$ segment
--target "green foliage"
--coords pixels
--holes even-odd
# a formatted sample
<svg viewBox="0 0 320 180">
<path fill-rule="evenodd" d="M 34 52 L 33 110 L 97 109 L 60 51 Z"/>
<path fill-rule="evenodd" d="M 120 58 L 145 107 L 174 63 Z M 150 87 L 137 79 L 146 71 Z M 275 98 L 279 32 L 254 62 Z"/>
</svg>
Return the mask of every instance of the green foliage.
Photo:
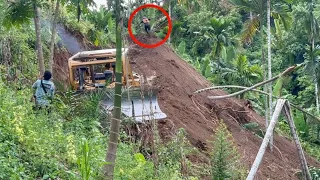
<svg viewBox="0 0 320 180">
<path fill-rule="evenodd" d="M 60 171 L 62 167 L 57 166 L 53 164 L 61 165 L 64 160 L 61 158 L 67 154 L 62 144 L 66 143 L 62 135 L 61 126 L 61 122 L 57 121 L 53 126 L 52 121 L 41 114 L 36 115 L 32 113 L 30 102 L 26 101 L 25 97 L 32 94 L 27 91 L 17 92 L 17 93 L 6 87 L 2 81 L 0 81 L 0 85 L 1 97 L 4 101 L 0 104 L 1 116 L 1 132 L 3 132 L 7 140 L 5 141 L 1 141 L 1 146 L 6 147 L 14 147 L 15 152 L 14 156 L 10 155 L 11 151 L 2 151 L 0 156 L 1 156 L 2 161 L 6 162 L 4 167 L 5 171 L 2 171 L 1 176 L 5 179 L 15 176 L 21 178 L 33 178 L 46 176 L 55 177 L 55 171 Z M 55 158 L 52 159 L 58 151 L 59 155 Z M 18 166 L 21 171 L 14 170 Z M 12 158 L 15 163 L 10 163 Z M 61 174 L 61 178 L 65 175 Z"/>
<path fill-rule="evenodd" d="M 36 115 L 31 111 L 31 103 L 24 98 L 32 94 L 29 90 L 14 92 L 1 81 L 0 87 L 1 97 L 4 101 L 0 101 L 0 114 L 1 122 L 0 129 L 2 133 L 0 146 L 2 147 L 0 151 L 1 170 L 0 177 L 4 179 L 16 178 L 31 179 L 41 178 L 84 179 L 94 179 L 101 178 L 101 169 L 104 164 L 105 150 L 107 139 L 99 130 L 100 125 L 99 120 L 100 116 L 99 103 L 97 103 L 101 98 L 102 92 L 95 93 L 79 96 L 65 96 L 73 98 L 68 98 L 58 97 L 64 101 L 55 104 L 53 114 L 48 116 L 41 112 Z M 138 151 L 134 143 L 127 144 L 123 143 L 119 143 L 118 156 L 116 164 L 115 178 L 118 179 L 136 178 L 141 179 L 167 179 L 171 177 L 181 178 L 180 169 L 180 165 L 183 157 L 182 154 L 187 154 L 189 145 L 184 145 L 186 142 L 183 131 L 179 131 L 177 138 L 170 143 L 170 145 L 161 146 L 159 156 L 161 161 L 158 176 L 154 171 L 154 167 L 153 162 L 146 159 Z M 58 104 L 63 105 L 63 108 L 57 108 Z M 72 116 L 70 120 L 63 119 Z M 72 107 L 70 111 L 64 111 Z M 186 164 L 190 167 L 190 162 Z"/>
<path fill-rule="evenodd" d="M 298 131 L 299 136 L 303 138 L 308 137 L 309 129 L 308 125 L 304 116 L 302 112 L 298 111 L 300 112 L 296 112 L 294 118 L 294 122 L 296 127 L 297 133 Z"/>
<path fill-rule="evenodd" d="M 246 56 L 244 55 L 240 55 L 235 59 L 233 60 L 229 66 L 230 67 L 222 68 L 221 71 L 222 71 L 220 75 L 221 79 L 223 79 L 224 82 L 221 83 L 232 84 L 238 84 L 240 85 L 249 87 L 258 82 L 262 79 L 262 70 L 260 66 L 256 65 L 250 65 Z"/>
<path fill-rule="evenodd" d="M 99 11 L 95 10 L 90 13 L 90 14 L 86 15 L 86 17 L 89 21 L 91 23 L 95 26 L 91 28 L 86 32 L 86 33 L 91 42 L 94 42 L 95 46 L 106 47 L 114 47 L 116 42 L 115 37 L 115 21 L 111 13 L 105 10 L 104 8 L 100 7 Z"/>
<path fill-rule="evenodd" d="M 95 0 L 70 0 L 70 4 L 67 5 L 68 9 L 76 9 L 76 15 L 78 23 L 80 20 L 80 16 L 83 14 L 84 14 L 88 13 L 89 9 L 87 8 L 90 6 L 94 6 L 96 5 L 94 1 Z"/>
<path fill-rule="evenodd" d="M 320 146 L 312 143 L 310 143 L 306 141 L 302 141 L 302 143 L 301 143 L 304 150 L 307 153 L 311 155 L 317 159 L 319 162 L 320 158 Z"/>
<path fill-rule="evenodd" d="M 320 178 L 320 169 L 318 168 L 313 167 L 309 167 L 309 170 L 312 180 L 316 180 Z"/>
<path fill-rule="evenodd" d="M 143 155 L 135 150 L 135 148 L 133 144 L 128 144 L 120 143 L 118 147 L 117 158 L 117 163 L 115 169 L 115 175 L 116 179 L 151 179 L 155 178 L 154 175 L 154 167 L 152 161 L 147 161 Z"/>
<path fill-rule="evenodd" d="M 216 130 L 215 139 L 212 143 L 214 148 L 213 148 L 211 156 L 212 172 L 212 179 L 214 180 L 231 179 L 242 179 L 241 174 L 243 170 L 240 167 L 240 162 L 239 164 L 240 157 L 237 151 L 236 147 L 233 143 L 232 136 L 230 132 L 227 129 L 226 125 L 221 121 L 218 126 Z"/>
<path fill-rule="evenodd" d="M 256 135 L 261 138 L 263 138 L 265 134 L 264 130 L 262 130 L 260 126 L 258 125 L 260 124 L 258 124 L 254 122 L 255 123 L 248 123 L 243 125 L 243 128 L 248 130 L 252 132 Z"/>
<path fill-rule="evenodd" d="M 280 97 L 281 95 L 282 88 L 283 84 L 283 79 L 284 81 L 283 77 L 280 77 L 276 82 L 275 89 L 274 87 L 274 92 L 275 96 Z"/>
<path fill-rule="evenodd" d="M 94 28 L 94 24 L 93 24 L 89 21 L 85 19 L 80 21 L 79 23 L 77 20 L 77 16 L 75 12 L 76 10 L 71 4 L 68 6 L 62 6 L 61 9 L 60 14 L 59 21 L 63 24 L 69 29 L 73 31 L 77 31 L 83 34 L 84 35 L 86 35 L 89 30 L 93 28 Z"/>
<path fill-rule="evenodd" d="M 77 162 L 80 173 L 81 171 L 81 176 L 83 180 L 89 180 L 90 175 L 91 171 L 90 165 L 89 162 L 91 153 L 90 150 L 87 140 L 84 137 L 81 142 L 81 148 L 80 146 L 81 152 L 81 154 L 78 159 Z"/>
<path fill-rule="evenodd" d="M 90 167 L 90 177 L 94 179 L 101 178 L 101 168 L 105 163 L 105 152 L 108 135 L 108 116 L 98 105 L 105 92 L 76 95 L 69 93 L 59 93 L 54 102 L 54 112 L 49 116 L 33 113 L 29 99 L 31 93 L 29 89 L 37 73 L 35 43 L 33 2 L 42 9 L 42 33 L 44 57 L 48 56 L 51 31 L 49 17 L 51 13 L 47 1 L 32 1 L 20 0 L 13 3 L 0 0 L 0 72 L 0 133 L 0 179 L 75 179 L 88 177 L 80 172 L 87 172 L 84 167 Z M 255 34 L 265 35 L 266 31 L 266 3 L 261 0 L 229 0 L 237 6 L 232 6 L 226 1 L 208 0 L 174 1 L 172 7 L 173 30 L 171 36 L 171 43 L 181 58 L 194 66 L 196 70 L 214 84 L 223 85 L 228 84 L 250 86 L 262 80 L 264 62 L 261 57 L 261 48 L 266 48 L 265 40 Z M 293 64 L 305 62 L 306 66 L 288 77 L 281 77 L 273 86 L 274 95 L 281 96 L 306 109 L 313 114 L 317 114 L 315 107 L 315 80 L 319 80 L 319 29 L 318 22 L 320 15 L 318 1 L 314 1 L 315 7 L 311 6 L 310 1 L 287 1 L 272 2 L 272 33 L 272 73 L 277 74 Z M 209 174 L 201 167 L 196 167 L 187 160 L 186 155 L 191 152 L 190 145 L 186 142 L 184 131 L 178 131 L 172 142 L 157 145 L 159 162 L 153 161 L 143 156 L 136 147 L 135 143 L 119 143 L 115 174 L 116 179 L 178 179 L 198 177 Z M 94 10 L 88 9 L 88 5 L 93 4 L 92 0 L 73 0 L 66 4 L 63 0 L 59 21 L 74 33 L 80 32 L 84 36 L 84 41 L 88 40 L 97 46 L 104 48 L 115 47 L 115 26 L 114 11 L 111 7 Z M 227 177 L 234 173 L 236 180 L 240 178 L 235 164 L 226 164 L 230 159 L 225 157 L 237 158 L 236 151 L 228 141 L 226 127 L 221 125 L 216 137 L 214 156 L 212 156 L 212 172 Z M 319 122 L 297 111 L 294 115 L 295 124 L 304 148 L 310 154 L 320 160 L 319 141 Z M 146 9 L 135 16 L 133 30 L 134 34 L 144 31 L 139 22 L 142 16 L 150 17 L 159 38 L 164 38 L 168 30 L 162 13 L 154 9 Z M 250 92 L 240 98 L 251 99 L 255 110 L 263 116 L 264 110 L 264 97 L 256 93 Z M 260 137 L 265 133 L 255 124 L 245 124 L 244 128 L 253 132 Z M 287 123 L 282 120 L 278 125 L 281 133 L 289 136 L 290 132 Z M 134 1 L 129 7 L 127 15 L 141 3 Z M 315 49 L 311 49 L 312 32 L 315 40 Z M 230 149 L 223 152 L 218 149 L 219 145 Z M 85 148 L 90 149 L 90 154 L 83 154 Z M 320 173 L 315 169 L 311 169 L 312 174 Z M 251 43 L 241 45 L 240 40 Z M 188 174 L 180 170 L 187 167 Z M 84 137 L 86 141 L 82 145 Z"/>
<path fill-rule="evenodd" d="M 180 128 L 175 134 L 174 138 L 169 142 L 164 144 L 163 143 L 159 144 L 157 144 L 157 156 L 158 160 L 157 165 L 157 174 L 159 174 L 159 179 L 168 179 L 169 177 L 175 179 L 183 179 L 184 176 L 191 178 L 193 177 L 192 174 L 184 174 L 187 173 L 192 173 L 191 168 L 192 170 L 193 166 L 190 162 L 185 156 L 191 153 L 197 152 L 195 148 L 191 146 L 191 145 L 186 137 L 186 133 L 184 129 Z M 187 169 L 187 172 L 183 172 L 182 173 L 183 169 Z"/>
<path fill-rule="evenodd" d="M 20 0 L 15 3 L 11 3 L 8 7 L 6 13 L 3 23 L 7 28 L 10 28 L 12 26 L 21 26 L 21 24 L 31 21 L 29 20 L 34 17 L 33 1 L 21 0 Z"/>
</svg>

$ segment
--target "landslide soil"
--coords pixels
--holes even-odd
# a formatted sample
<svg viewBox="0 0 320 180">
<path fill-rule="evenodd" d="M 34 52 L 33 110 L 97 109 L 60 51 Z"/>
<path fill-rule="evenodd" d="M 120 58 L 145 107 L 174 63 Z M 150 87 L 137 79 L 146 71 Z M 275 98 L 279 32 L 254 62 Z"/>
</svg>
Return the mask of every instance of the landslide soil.
<svg viewBox="0 0 320 180">
<path fill-rule="evenodd" d="M 202 76 L 191 66 L 177 55 L 170 47 L 165 44 L 159 47 L 150 49 L 140 47 L 131 41 L 128 55 L 130 63 L 134 71 L 148 78 L 153 78 L 151 84 L 159 90 L 158 97 L 159 105 L 162 111 L 167 114 L 167 118 L 158 122 L 158 127 L 160 135 L 164 138 L 170 137 L 172 133 L 173 129 L 184 128 L 188 134 L 188 138 L 192 144 L 206 154 L 211 150 L 211 146 L 208 141 L 212 140 L 218 120 L 223 120 L 232 134 L 235 142 L 241 155 L 243 165 L 249 170 L 254 160 L 263 140 L 250 131 L 243 129 L 241 125 L 251 122 L 257 122 L 263 129 L 264 125 L 264 118 L 260 116 L 253 110 L 245 105 L 245 103 L 235 98 L 231 98 L 219 100 L 208 100 L 207 95 L 228 95 L 222 90 L 214 90 L 192 96 L 194 91 L 211 86 L 211 83 Z M 300 166 L 295 144 L 292 140 L 275 134 L 274 137 L 274 153 L 267 149 L 262 162 L 256 175 L 256 179 L 298 179 L 294 174 L 300 170 Z M 136 38 L 140 41 L 147 44 L 152 44 L 160 41 L 154 36 L 138 35 Z M 307 155 L 308 164 L 316 167 L 320 167 L 320 163 Z"/>
</svg>

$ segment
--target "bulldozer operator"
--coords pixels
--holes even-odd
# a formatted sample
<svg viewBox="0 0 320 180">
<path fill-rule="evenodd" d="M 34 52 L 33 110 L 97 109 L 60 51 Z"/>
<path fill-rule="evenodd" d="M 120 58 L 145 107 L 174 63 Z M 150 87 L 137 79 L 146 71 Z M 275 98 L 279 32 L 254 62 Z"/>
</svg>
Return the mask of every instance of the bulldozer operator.
<svg viewBox="0 0 320 180">
<path fill-rule="evenodd" d="M 142 23 L 144 23 L 144 27 L 146 32 L 149 34 L 150 28 L 151 30 L 150 24 L 150 20 L 152 20 L 146 17 L 143 17 L 141 23 L 140 21 L 140 25 Z"/>
<path fill-rule="evenodd" d="M 109 72 L 112 74 L 111 79 L 112 82 L 114 82 L 115 74 L 114 76 L 115 72 L 115 71 L 111 65 L 111 63 L 107 63 L 105 66 L 105 70 L 104 73 Z"/>
</svg>

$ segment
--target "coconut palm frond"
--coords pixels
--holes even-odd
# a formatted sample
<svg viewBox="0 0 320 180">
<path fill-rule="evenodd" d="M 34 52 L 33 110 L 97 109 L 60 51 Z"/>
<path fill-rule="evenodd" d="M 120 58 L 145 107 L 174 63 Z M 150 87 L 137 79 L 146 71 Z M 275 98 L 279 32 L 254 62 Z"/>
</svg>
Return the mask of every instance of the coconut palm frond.
<svg viewBox="0 0 320 180">
<path fill-rule="evenodd" d="M 260 66 L 258 65 L 253 65 L 249 67 L 249 71 L 255 74 L 259 74 L 257 75 L 261 76 L 263 75 L 263 72 Z"/>
<path fill-rule="evenodd" d="M 315 19 L 314 20 L 314 38 L 317 39 L 320 35 L 320 29 L 318 21 Z"/>
<path fill-rule="evenodd" d="M 242 9 L 247 10 L 251 10 L 253 5 L 255 2 L 250 2 L 246 0 L 229 0 L 230 3 L 236 6 L 237 6 Z"/>
<path fill-rule="evenodd" d="M 3 21 L 3 25 L 8 28 L 12 27 L 13 26 L 18 26 L 24 23 L 29 22 L 30 19 L 34 17 L 33 2 L 28 0 L 19 0 L 21 1 L 11 2 L 10 4 L 6 11 L 6 14 Z"/>
<path fill-rule="evenodd" d="M 271 16 L 275 19 L 279 20 L 281 23 L 282 24 L 283 24 L 285 30 L 288 31 L 290 29 L 292 22 L 293 19 L 292 18 L 289 14 L 284 13 L 280 13 L 273 11 L 272 13 L 271 11 Z"/>
<path fill-rule="evenodd" d="M 260 21 L 258 17 L 259 16 L 255 16 L 252 20 L 247 21 L 247 22 L 244 29 L 241 39 L 242 42 L 245 42 L 250 43 L 252 40 L 254 36 L 258 30 L 258 29 L 260 25 Z"/>
</svg>

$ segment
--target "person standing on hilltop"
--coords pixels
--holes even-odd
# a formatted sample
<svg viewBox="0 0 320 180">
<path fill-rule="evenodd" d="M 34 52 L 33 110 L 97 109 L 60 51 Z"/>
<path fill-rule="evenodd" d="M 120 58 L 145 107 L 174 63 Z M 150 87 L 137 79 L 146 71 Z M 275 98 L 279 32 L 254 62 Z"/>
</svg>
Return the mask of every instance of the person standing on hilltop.
<svg viewBox="0 0 320 180">
<path fill-rule="evenodd" d="M 143 17 L 141 22 L 139 22 L 141 23 L 139 24 L 144 23 L 144 27 L 146 32 L 149 34 L 150 28 L 150 24 L 149 24 L 151 19 L 144 17 Z"/>
<path fill-rule="evenodd" d="M 38 110 L 44 108 L 48 110 L 48 114 L 50 111 L 50 110 L 49 106 L 53 98 L 55 90 L 55 86 L 53 82 L 51 81 L 50 80 L 52 76 L 50 71 L 45 71 L 43 77 L 39 78 L 33 85 L 32 88 L 36 90 L 34 94 L 35 102 L 35 109 Z"/>
</svg>

